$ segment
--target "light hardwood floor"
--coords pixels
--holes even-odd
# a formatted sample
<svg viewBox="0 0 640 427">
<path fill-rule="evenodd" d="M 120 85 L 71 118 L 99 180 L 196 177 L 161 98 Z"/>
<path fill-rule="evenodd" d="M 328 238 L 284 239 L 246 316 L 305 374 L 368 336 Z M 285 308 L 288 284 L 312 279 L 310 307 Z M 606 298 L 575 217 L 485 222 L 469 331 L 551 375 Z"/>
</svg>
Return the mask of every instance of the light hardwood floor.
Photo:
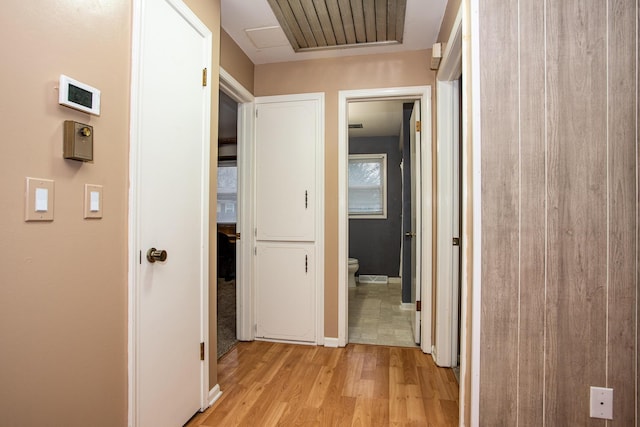
<svg viewBox="0 0 640 427">
<path fill-rule="evenodd" d="M 213 406 L 203 413 L 195 416 L 186 427 L 231 426 L 382 426 L 393 425 L 438 426 L 455 426 L 458 422 L 458 384 L 451 369 L 437 368 L 430 355 L 426 355 L 416 348 L 409 348 L 350 344 L 345 348 L 329 348 L 254 341 L 240 343 L 218 362 L 219 382 L 223 395 Z"/>
</svg>

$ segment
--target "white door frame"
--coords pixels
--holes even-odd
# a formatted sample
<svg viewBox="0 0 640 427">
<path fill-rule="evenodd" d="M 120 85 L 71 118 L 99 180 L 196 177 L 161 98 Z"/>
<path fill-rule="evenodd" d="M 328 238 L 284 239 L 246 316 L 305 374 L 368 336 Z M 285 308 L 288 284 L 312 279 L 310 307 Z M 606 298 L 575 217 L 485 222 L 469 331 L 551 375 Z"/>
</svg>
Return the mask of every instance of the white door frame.
<svg viewBox="0 0 640 427">
<path fill-rule="evenodd" d="M 436 364 L 442 367 L 452 367 L 458 364 L 458 311 L 459 292 L 457 267 L 452 251 L 452 237 L 460 237 L 453 222 L 454 208 L 457 204 L 452 198 L 460 196 L 453 194 L 454 180 L 457 180 L 459 155 L 457 148 L 460 136 L 460 88 L 457 80 L 462 72 L 462 12 L 460 8 L 451 31 L 437 76 L 437 88 L 436 92 L 437 104 L 437 167 L 438 172 L 437 195 L 437 225 L 438 233 L 436 254 L 437 258 L 436 301 L 435 326 L 436 334 L 433 354 Z"/>
<path fill-rule="evenodd" d="M 142 61 L 144 20 L 143 5 L 146 0 L 133 0 L 132 35 L 131 95 L 129 169 L 128 256 L 128 426 L 133 427 L 137 426 L 138 412 L 137 390 L 138 386 L 138 352 L 140 337 L 138 333 L 139 300 L 138 295 L 139 275 L 139 258 L 142 250 L 139 233 L 139 197 L 140 145 L 141 141 L 139 124 L 141 112 L 140 104 L 141 76 L 144 65 Z M 210 350 L 209 335 L 209 306 L 208 302 L 209 292 L 208 280 L 204 278 L 201 284 L 201 342 L 205 342 L 205 357 L 201 364 L 201 390 L 200 405 L 202 410 L 209 406 L 208 397 L 209 393 L 208 386 L 209 367 L 208 354 Z M 203 33 L 207 32 L 212 36 L 210 31 L 188 7 L 180 0 L 170 0 L 175 10 L 188 19 L 193 26 Z M 203 249 L 203 264 L 206 278 L 210 267 L 208 246 Z M 204 208 L 208 217 L 209 185 L 207 179 L 203 188 Z M 204 113 L 206 134 L 208 138 L 210 123 L 210 104 Z M 203 170 L 208 174 L 210 165 L 209 149 L 203 159 Z M 205 243 L 208 239 L 208 224 L 204 227 L 202 239 Z"/>
<path fill-rule="evenodd" d="M 243 341 L 254 341 L 254 333 L 255 315 L 252 268 L 253 256 L 254 203 L 253 163 L 254 159 L 254 130 L 255 108 L 254 96 L 225 70 L 220 67 L 220 89 L 238 103 L 237 136 L 238 134 L 237 149 L 238 157 L 237 161 L 238 171 L 238 205 L 237 232 L 241 233 L 241 237 L 237 242 L 236 254 L 239 267 L 236 272 L 236 301 L 237 339 Z"/>
<path fill-rule="evenodd" d="M 420 197 L 423 202 L 421 240 L 422 244 L 421 263 L 422 299 L 422 326 L 421 347 L 424 353 L 431 353 L 432 343 L 431 328 L 432 318 L 432 201 L 432 125 L 431 86 L 415 86 L 386 88 L 339 91 L 338 186 L 338 305 L 338 346 L 346 346 L 348 338 L 348 275 L 347 264 L 348 232 L 349 234 L 347 197 L 348 187 L 347 171 L 348 149 L 348 101 L 380 100 L 387 98 L 421 100 L 421 116 L 422 130 L 421 135 L 422 191 Z"/>
</svg>

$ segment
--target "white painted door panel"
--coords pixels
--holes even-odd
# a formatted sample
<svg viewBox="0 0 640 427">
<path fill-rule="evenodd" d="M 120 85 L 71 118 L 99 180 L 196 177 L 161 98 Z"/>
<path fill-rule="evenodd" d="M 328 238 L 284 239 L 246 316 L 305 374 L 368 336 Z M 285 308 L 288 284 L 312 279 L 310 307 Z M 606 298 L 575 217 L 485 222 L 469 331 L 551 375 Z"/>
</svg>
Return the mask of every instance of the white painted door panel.
<svg viewBox="0 0 640 427">
<path fill-rule="evenodd" d="M 257 242 L 257 253 L 256 274 L 258 279 L 256 292 L 257 298 L 257 338 L 263 338 L 310 342 L 315 342 L 315 260 L 313 244 L 301 243 Z"/>
<path fill-rule="evenodd" d="M 138 197 L 138 246 L 140 259 L 136 292 L 137 308 L 136 332 L 137 342 L 135 365 L 136 400 L 135 421 L 136 426 L 172 427 L 183 424 L 201 408 L 203 367 L 198 353 L 202 335 L 202 292 L 208 279 L 207 252 L 208 218 L 208 162 L 210 88 L 202 86 L 202 69 L 210 66 L 211 34 L 180 1 L 163 0 L 142 2 L 143 25 L 141 47 L 137 119 L 138 157 L 137 193 Z M 152 247 L 168 251 L 167 261 L 151 263 L 146 258 L 146 251 Z"/>
<path fill-rule="evenodd" d="M 272 241 L 315 241 L 315 207 L 315 161 L 318 105 L 316 101 L 305 100 L 283 102 L 261 103 L 257 106 L 256 133 L 256 159 L 257 239 Z"/>
<path fill-rule="evenodd" d="M 421 339 L 421 312 L 417 309 L 421 304 L 422 287 L 421 286 L 421 247 L 420 243 L 422 238 L 421 212 L 422 202 L 421 167 L 421 144 L 420 133 L 416 122 L 421 121 L 420 102 L 415 100 L 413 110 L 410 119 L 410 150 L 412 182 L 411 187 L 411 226 L 415 234 L 411 241 L 411 270 L 412 300 L 415 304 L 414 319 L 413 326 L 414 342 L 420 345 Z"/>
</svg>

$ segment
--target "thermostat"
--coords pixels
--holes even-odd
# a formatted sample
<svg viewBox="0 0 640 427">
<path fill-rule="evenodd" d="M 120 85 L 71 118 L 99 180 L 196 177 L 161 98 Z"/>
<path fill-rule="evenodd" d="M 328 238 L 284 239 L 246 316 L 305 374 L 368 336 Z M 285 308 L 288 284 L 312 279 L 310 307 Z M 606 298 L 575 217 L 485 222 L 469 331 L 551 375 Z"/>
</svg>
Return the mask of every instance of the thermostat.
<svg viewBox="0 0 640 427">
<path fill-rule="evenodd" d="M 59 104 L 81 111 L 91 114 L 100 115 L 100 90 L 71 78 L 65 75 L 60 75 L 59 90 Z"/>
</svg>

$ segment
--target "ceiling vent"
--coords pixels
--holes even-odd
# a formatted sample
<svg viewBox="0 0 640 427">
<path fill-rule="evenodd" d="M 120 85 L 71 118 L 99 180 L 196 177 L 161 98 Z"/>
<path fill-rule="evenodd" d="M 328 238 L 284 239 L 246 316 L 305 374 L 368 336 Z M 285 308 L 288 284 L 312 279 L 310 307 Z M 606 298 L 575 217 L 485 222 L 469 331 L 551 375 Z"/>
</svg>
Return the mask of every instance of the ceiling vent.
<svg viewBox="0 0 640 427">
<path fill-rule="evenodd" d="M 271 7 L 291 45 L 296 52 L 323 49 L 329 49 L 402 43 L 403 38 L 406 6 L 406 0 L 267 0 Z"/>
</svg>

